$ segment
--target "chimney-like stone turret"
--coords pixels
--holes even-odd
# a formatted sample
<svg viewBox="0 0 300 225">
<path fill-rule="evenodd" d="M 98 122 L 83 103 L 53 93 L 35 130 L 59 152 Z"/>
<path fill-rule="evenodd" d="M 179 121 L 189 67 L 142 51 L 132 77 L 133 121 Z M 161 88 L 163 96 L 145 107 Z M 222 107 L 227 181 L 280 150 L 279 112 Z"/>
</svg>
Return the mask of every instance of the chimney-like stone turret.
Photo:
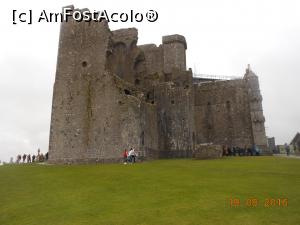
<svg viewBox="0 0 300 225">
<path fill-rule="evenodd" d="M 178 69 L 181 71 L 185 71 L 186 69 L 186 52 L 187 46 L 186 42 L 185 37 L 181 35 L 176 34 L 174 35 L 163 36 L 162 40 L 163 44 L 163 52 L 164 68 L 163 68 L 165 73 L 171 73 L 173 68 L 174 69 Z"/>
</svg>

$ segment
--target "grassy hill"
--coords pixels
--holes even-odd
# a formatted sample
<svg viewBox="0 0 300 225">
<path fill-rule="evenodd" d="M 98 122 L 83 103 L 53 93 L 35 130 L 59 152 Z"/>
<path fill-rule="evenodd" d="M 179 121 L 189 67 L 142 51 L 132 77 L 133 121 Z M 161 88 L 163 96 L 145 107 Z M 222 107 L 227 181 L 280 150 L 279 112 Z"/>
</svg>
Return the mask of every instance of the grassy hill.
<svg viewBox="0 0 300 225">
<path fill-rule="evenodd" d="M 236 157 L 217 160 L 210 160 L 202 161 L 189 159 L 175 160 L 162 160 L 140 163 L 134 165 L 112 164 L 59 166 L 55 165 L 8 165 L 0 167 L 0 225 L 88 225 L 145 224 L 158 225 L 177 224 L 181 225 L 190 224 L 200 224 L 209 225 L 228 224 L 258 225 L 287 224 L 296 225 L 300 224 L 300 160 L 283 158 L 267 157 Z M 269 199 L 283 199 L 288 198 L 288 206 L 271 205 Z M 248 205 L 252 200 L 247 199 L 258 199 L 258 206 Z M 240 199 L 240 205 L 232 206 L 233 199 Z"/>
</svg>

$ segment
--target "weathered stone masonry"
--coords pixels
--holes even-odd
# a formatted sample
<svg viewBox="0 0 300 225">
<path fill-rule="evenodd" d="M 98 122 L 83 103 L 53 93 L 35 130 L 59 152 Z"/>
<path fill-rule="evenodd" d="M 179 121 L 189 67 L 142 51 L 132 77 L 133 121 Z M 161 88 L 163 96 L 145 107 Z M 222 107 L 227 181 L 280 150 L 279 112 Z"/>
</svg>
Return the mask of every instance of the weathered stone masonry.
<svg viewBox="0 0 300 225">
<path fill-rule="evenodd" d="M 55 85 L 54 83 L 49 149 L 49 161 L 55 163 L 98 162 L 113 162 L 120 161 L 122 157 L 122 151 L 126 148 L 134 147 L 141 157 L 147 158 L 190 157 L 198 144 L 210 142 L 217 144 L 223 144 L 241 146 L 256 144 L 264 149 L 266 141 L 260 91 L 257 76 L 248 68 L 244 78 L 240 80 L 203 82 L 203 80 L 194 78 L 191 70 L 186 70 L 186 53 L 187 45 L 184 37 L 180 35 L 163 36 L 161 45 L 157 46 L 153 44 L 138 46 L 138 31 L 134 28 L 111 31 L 106 22 L 80 22 L 70 21 L 61 23 Z"/>
</svg>

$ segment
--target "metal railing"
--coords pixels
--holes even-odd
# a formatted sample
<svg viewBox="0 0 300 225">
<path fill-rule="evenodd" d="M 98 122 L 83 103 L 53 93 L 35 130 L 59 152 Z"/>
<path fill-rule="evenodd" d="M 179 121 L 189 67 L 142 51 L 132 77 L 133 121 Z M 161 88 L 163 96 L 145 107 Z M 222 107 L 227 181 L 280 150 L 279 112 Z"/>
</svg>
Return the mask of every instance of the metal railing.
<svg viewBox="0 0 300 225">
<path fill-rule="evenodd" d="M 221 75 L 217 75 L 201 74 L 195 74 L 194 72 L 193 77 L 196 78 L 208 79 L 217 80 L 229 80 L 242 79 L 242 77 L 240 76 L 231 76 Z"/>
</svg>

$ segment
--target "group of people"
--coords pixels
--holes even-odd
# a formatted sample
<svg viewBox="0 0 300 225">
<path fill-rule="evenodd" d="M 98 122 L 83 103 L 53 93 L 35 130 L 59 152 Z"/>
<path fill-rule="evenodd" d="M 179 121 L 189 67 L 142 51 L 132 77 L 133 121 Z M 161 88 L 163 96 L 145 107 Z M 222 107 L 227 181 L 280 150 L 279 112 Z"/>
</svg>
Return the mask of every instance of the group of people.
<svg viewBox="0 0 300 225">
<path fill-rule="evenodd" d="M 29 154 L 17 155 L 16 160 L 16 162 L 17 164 L 22 163 L 30 163 L 39 162 L 43 162 L 48 160 L 48 151 L 45 155 L 42 153 L 40 153 L 40 149 L 38 149 L 38 154 L 36 155 L 32 155 L 32 156 Z"/>
<path fill-rule="evenodd" d="M 135 163 L 136 161 L 137 154 L 133 148 L 130 148 L 129 152 L 127 149 L 125 149 L 123 154 L 124 164 L 131 163 Z"/>
<path fill-rule="evenodd" d="M 238 147 L 233 147 L 223 146 L 223 156 L 259 156 L 260 154 L 260 150 L 257 146 L 249 147 L 245 146 L 244 148 Z"/>
</svg>

